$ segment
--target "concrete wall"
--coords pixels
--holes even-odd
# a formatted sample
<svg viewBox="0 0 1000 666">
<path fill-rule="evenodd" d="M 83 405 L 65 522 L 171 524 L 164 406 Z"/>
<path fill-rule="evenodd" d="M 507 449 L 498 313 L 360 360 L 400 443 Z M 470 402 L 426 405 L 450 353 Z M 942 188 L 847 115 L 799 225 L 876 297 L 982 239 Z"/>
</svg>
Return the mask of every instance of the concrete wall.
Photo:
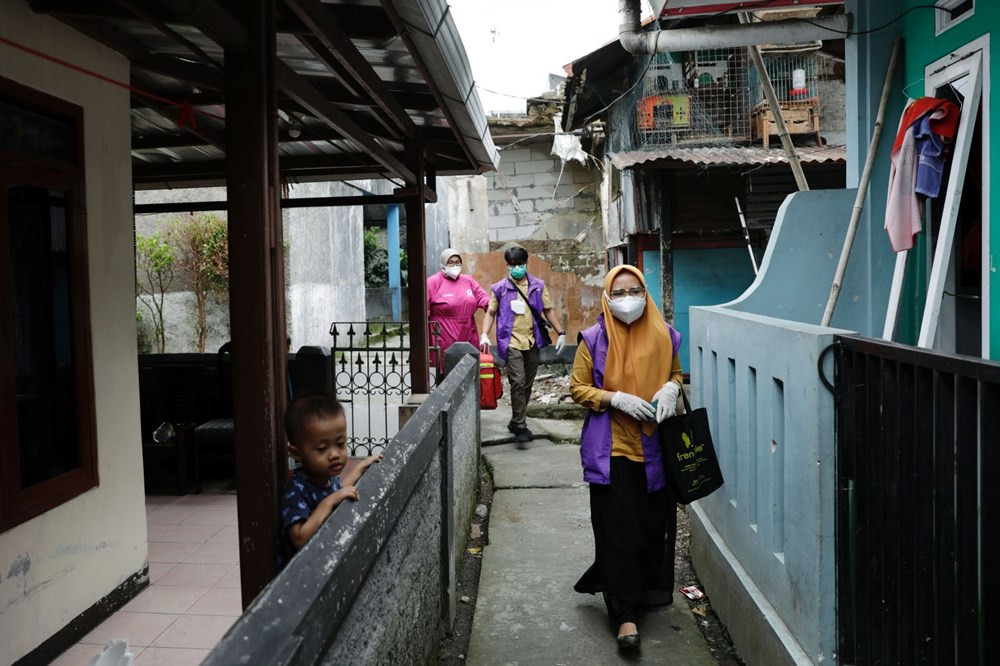
<svg viewBox="0 0 1000 666">
<path fill-rule="evenodd" d="M 454 575 L 469 527 L 478 471 L 478 362 L 466 356 L 435 389 L 386 448 L 383 462 L 372 467 L 359 483 L 360 501 L 341 505 L 277 578 L 263 591 L 204 662 L 209 666 L 239 663 L 278 663 L 298 649 L 293 663 L 430 663 L 436 661 L 440 638 L 449 621 L 448 605 L 454 603 Z"/>
<path fill-rule="evenodd" d="M 294 208 L 283 211 L 287 274 L 286 296 L 288 326 L 294 348 L 303 345 L 330 346 L 329 328 L 332 321 L 362 321 L 366 320 L 364 279 L 363 232 L 363 206 L 329 208 Z M 343 182 L 297 184 L 292 190 L 291 197 L 296 198 L 358 195 L 358 190 Z M 358 186 L 370 191 L 378 185 L 370 182 L 358 182 Z"/>
<path fill-rule="evenodd" d="M 130 113 L 128 92 L 0 44 L 0 75 L 83 107 L 91 327 L 99 486 L 49 511 L 0 535 L 0 571 L 5 576 L 0 588 L 0 663 L 11 663 L 25 655 L 146 566 L 147 549 L 139 423 L 131 210 Z M 124 58 L 76 33 L 58 21 L 34 14 L 21 0 L 0 0 L 0 24 L 3 34 L 33 48 L 125 82 L 129 81 L 129 64 Z"/>
</svg>

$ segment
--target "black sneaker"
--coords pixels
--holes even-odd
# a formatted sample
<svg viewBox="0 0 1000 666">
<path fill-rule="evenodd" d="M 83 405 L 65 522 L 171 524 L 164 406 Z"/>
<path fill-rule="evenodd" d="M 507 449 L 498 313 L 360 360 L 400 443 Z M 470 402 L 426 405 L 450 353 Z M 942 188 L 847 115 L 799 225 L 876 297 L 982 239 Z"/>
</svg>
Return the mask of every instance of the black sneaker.
<svg viewBox="0 0 1000 666">
<path fill-rule="evenodd" d="M 526 428 L 521 428 L 516 434 L 514 440 L 518 449 L 523 450 L 527 449 L 527 443 L 534 439 L 533 434 Z"/>
<path fill-rule="evenodd" d="M 509 422 L 507 426 L 508 431 L 514 434 L 518 434 L 517 433 L 522 427 L 517 425 L 513 422 Z"/>
</svg>

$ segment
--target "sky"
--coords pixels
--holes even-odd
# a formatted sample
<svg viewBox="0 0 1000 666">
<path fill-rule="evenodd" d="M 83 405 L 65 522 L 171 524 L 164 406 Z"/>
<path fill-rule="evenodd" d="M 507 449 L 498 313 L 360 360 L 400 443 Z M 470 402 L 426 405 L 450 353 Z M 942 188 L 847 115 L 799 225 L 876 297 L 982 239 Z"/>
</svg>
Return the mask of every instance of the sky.
<svg viewBox="0 0 1000 666">
<path fill-rule="evenodd" d="M 485 112 L 525 112 L 525 99 L 548 90 L 548 74 L 566 75 L 563 66 L 618 37 L 618 0 L 449 0 L 453 17 L 466 49 Z M 644 2 L 643 9 L 649 11 Z"/>
</svg>

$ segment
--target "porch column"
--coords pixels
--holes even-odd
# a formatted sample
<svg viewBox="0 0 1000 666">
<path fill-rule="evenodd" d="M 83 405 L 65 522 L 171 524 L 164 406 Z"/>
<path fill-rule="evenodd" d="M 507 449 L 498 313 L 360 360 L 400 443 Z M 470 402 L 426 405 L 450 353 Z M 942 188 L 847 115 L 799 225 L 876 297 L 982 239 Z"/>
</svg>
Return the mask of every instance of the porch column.
<svg viewBox="0 0 1000 666">
<path fill-rule="evenodd" d="M 414 193 L 405 198 L 408 264 L 408 297 L 410 332 L 410 356 L 411 390 L 414 395 L 429 392 L 428 321 L 427 316 L 425 238 L 425 166 L 422 136 L 418 129 L 417 138 L 409 144 L 406 151 L 407 165 L 415 173 L 415 182 L 407 188 Z"/>
<path fill-rule="evenodd" d="M 274 575 L 279 480 L 285 468 L 284 437 L 280 426 L 285 403 L 286 349 L 283 254 L 276 120 L 274 0 L 229 1 L 231 13 L 245 24 L 248 39 L 246 51 L 225 49 L 225 93 L 227 113 L 226 160 L 230 271 L 230 312 L 232 336 L 233 385 L 241 581 L 243 607 L 247 607 Z"/>
</svg>

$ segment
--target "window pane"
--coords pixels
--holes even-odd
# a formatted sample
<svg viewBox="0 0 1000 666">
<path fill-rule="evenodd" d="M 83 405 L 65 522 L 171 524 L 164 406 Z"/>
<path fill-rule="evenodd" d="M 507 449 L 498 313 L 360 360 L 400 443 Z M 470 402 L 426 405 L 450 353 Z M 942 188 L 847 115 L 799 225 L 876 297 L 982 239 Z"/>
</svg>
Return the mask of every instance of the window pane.
<svg viewBox="0 0 1000 666">
<path fill-rule="evenodd" d="M 73 125 L 65 120 L 31 111 L 0 100 L 0 150 L 5 150 L 23 153 L 37 157 L 62 160 L 72 160 L 75 153 L 74 146 L 75 137 Z"/>
<path fill-rule="evenodd" d="M 14 331 L 15 379 L 21 476 L 21 487 L 26 488 L 79 467 L 73 360 L 69 279 L 70 271 L 65 192 L 21 185 L 8 185 L 7 195 Z"/>
</svg>

